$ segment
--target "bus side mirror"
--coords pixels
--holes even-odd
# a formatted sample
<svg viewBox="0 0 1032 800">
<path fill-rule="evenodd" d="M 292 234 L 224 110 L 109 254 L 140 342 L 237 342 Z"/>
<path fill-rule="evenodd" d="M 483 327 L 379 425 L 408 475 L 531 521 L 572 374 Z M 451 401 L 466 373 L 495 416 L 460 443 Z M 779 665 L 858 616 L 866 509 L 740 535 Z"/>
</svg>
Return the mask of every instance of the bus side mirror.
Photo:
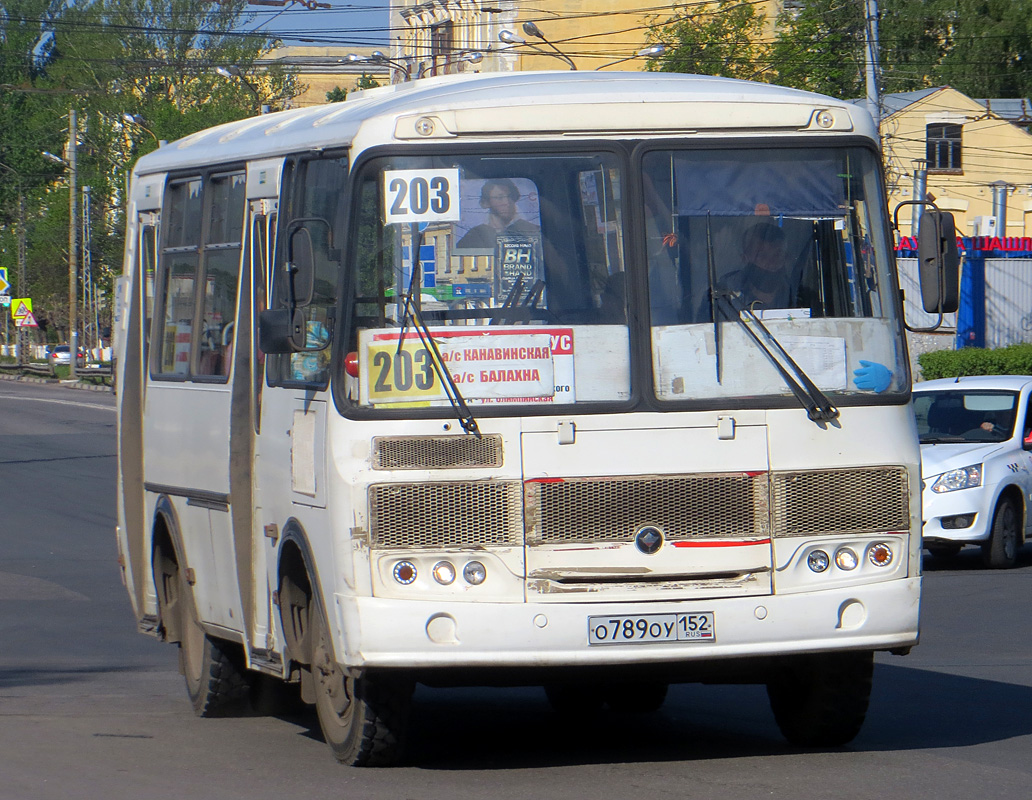
<svg viewBox="0 0 1032 800">
<path fill-rule="evenodd" d="M 959 304 L 959 253 L 957 248 L 955 223 L 952 213 L 935 210 L 926 210 L 921 216 L 918 234 L 919 277 L 924 311 L 928 313 L 949 313 L 957 311 Z"/>
<path fill-rule="evenodd" d="M 258 321 L 258 341 L 260 350 L 268 355 L 300 352 L 305 349 L 306 339 L 306 328 L 304 314 L 297 308 L 282 308 L 261 311 Z"/>
</svg>

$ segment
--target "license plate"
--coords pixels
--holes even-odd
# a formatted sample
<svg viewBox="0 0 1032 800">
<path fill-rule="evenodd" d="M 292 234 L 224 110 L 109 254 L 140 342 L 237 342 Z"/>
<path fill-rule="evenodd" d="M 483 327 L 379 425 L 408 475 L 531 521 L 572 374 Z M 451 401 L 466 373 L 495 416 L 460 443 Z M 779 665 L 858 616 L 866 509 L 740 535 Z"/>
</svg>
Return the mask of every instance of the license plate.
<svg viewBox="0 0 1032 800">
<path fill-rule="evenodd" d="M 690 612 L 692 613 L 591 616 L 588 620 L 588 645 L 639 644 L 670 642 L 698 642 L 715 641 L 714 612 Z"/>
</svg>

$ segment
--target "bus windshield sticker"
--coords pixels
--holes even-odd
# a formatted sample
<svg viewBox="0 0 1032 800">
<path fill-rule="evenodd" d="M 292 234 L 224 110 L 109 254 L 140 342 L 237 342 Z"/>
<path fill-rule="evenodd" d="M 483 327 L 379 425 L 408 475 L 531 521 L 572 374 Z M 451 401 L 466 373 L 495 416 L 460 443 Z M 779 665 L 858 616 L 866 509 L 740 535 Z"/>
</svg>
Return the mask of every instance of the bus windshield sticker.
<svg viewBox="0 0 1032 800">
<path fill-rule="evenodd" d="M 498 329 L 460 333 L 451 328 L 432 331 L 444 363 L 467 401 L 574 403 L 573 360 L 573 338 L 571 329 L 533 331 Z M 374 404 L 416 401 L 446 401 L 445 389 L 433 371 L 429 353 L 415 332 L 406 332 L 404 346 L 398 350 L 398 331 L 362 331 L 361 395 Z"/>
<path fill-rule="evenodd" d="M 384 215 L 386 224 L 405 223 L 425 223 L 445 221 L 459 221 L 461 214 L 459 191 L 459 169 L 415 169 L 384 171 Z"/>
</svg>

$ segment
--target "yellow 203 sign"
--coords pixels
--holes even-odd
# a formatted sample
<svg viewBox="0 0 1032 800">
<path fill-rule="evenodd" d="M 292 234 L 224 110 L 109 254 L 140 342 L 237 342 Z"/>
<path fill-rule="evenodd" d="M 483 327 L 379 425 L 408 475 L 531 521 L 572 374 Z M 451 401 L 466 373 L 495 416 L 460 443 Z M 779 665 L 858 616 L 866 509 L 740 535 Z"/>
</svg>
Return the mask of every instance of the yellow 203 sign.
<svg viewBox="0 0 1032 800">
<path fill-rule="evenodd" d="M 417 339 L 406 340 L 399 352 L 397 342 L 371 343 L 366 351 L 367 376 L 370 402 L 388 402 L 444 399 L 446 395 L 434 368 L 432 353 Z"/>
</svg>

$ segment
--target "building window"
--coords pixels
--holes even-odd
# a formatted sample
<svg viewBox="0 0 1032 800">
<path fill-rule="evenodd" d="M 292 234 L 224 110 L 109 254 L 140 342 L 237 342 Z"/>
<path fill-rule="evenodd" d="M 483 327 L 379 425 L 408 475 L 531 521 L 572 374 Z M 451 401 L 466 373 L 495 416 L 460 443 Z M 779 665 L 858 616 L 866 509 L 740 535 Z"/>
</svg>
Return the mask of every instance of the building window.
<svg viewBox="0 0 1032 800">
<path fill-rule="evenodd" d="M 457 64 L 449 63 L 449 59 L 454 49 L 454 29 L 451 21 L 446 21 L 431 27 L 430 32 L 430 52 L 432 64 L 430 74 L 434 75 L 445 74 L 456 71 Z"/>
<path fill-rule="evenodd" d="M 962 128 L 961 124 L 933 123 L 926 126 L 926 155 L 929 171 L 944 171 L 959 172 L 962 168 Z"/>
</svg>

